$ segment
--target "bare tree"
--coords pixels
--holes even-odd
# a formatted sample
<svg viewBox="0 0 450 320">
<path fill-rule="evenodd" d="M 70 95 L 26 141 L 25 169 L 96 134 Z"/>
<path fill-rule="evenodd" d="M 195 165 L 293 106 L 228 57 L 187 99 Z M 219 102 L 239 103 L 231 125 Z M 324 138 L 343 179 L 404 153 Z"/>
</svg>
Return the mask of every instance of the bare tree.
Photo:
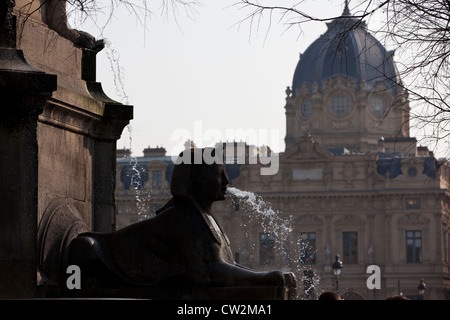
<svg viewBox="0 0 450 320">
<path fill-rule="evenodd" d="M 415 121 L 417 127 L 423 131 L 424 138 L 436 141 L 447 138 L 450 134 L 450 4 L 449 0 L 416 0 L 412 1 L 396 0 L 388 3 L 384 8 L 385 20 L 384 26 L 378 33 L 384 35 L 386 39 L 396 45 L 399 57 L 397 61 L 401 74 L 406 81 L 405 86 L 409 93 L 410 100 L 414 102 L 416 107 L 412 109 L 411 116 Z"/>
<path fill-rule="evenodd" d="M 450 136 L 450 0 L 361 0 L 352 7 L 352 17 L 361 21 L 371 19 L 382 19 L 382 24 L 375 30 L 369 30 L 381 41 L 386 45 L 395 47 L 395 55 L 397 64 L 402 82 L 398 84 L 406 90 L 412 103 L 411 118 L 414 122 L 414 127 L 421 131 L 424 140 L 435 144 L 439 141 Z M 245 13 L 243 17 L 238 23 L 240 25 L 248 23 L 252 33 L 255 28 L 259 31 L 264 22 L 266 27 L 265 32 L 269 30 L 273 22 L 284 25 L 287 29 L 298 28 L 300 35 L 303 31 L 302 26 L 307 23 L 320 22 L 327 22 L 332 20 L 345 18 L 345 15 L 329 17 L 314 16 L 301 9 L 308 0 L 301 0 L 288 4 L 289 0 L 280 1 L 278 6 L 269 5 L 269 1 L 245 0 L 240 0 L 233 5 Z M 345 1 L 345 8 L 348 8 L 349 1 Z"/>
<path fill-rule="evenodd" d="M 101 31 L 111 22 L 117 9 L 123 6 L 145 29 L 147 26 L 147 21 L 157 12 L 159 12 L 167 17 L 172 15 L 177 23 L 177 16 L 183 12 L 190 17 L 195 11 L 195 7 L 200 3 L 196 0 L 157 0 L 153 1 L 139 0 L 25 0 L 21 2 L 19 10 L 24 17 L 23 23 L 26 23 L 27 18 L 39 10 L 43 19 L 41 20 L 63 37 L 73 42 L 74 44 L 91 49 L 96 47 L 101 46 L 90 34 L 72 28 L 68 20 L 68 16 L 73 15 L 77 17 L 71 21 L 85 22 L 90 19 Z M 98 22 L 100 14 L 103 16 L 102 25 Z"/>
<path fill-rule="evenodd" d="M 146 27 L 148 19 L 155 15 L 162 15 L 168 17 L 170 16 L 177 21 L 177 17 L 184 14 L 188 16 L 193 16 L 196 12 L 196 7 L 201 4 L 196 0 L 154 0 L 150 1 L 142 0 L 66 0 L 71 14 L 75 14 L 82 20 L 90 18 L 95 18 L 100 12 L 110 18 L 106 20 L 106 25 L 112 19 L 116 10 L 121 7 L 127 9 L 131 16 L 135 18 L 142 26 Z M 56 0 L 60 2 L 64 0 Z"/>
</svg>

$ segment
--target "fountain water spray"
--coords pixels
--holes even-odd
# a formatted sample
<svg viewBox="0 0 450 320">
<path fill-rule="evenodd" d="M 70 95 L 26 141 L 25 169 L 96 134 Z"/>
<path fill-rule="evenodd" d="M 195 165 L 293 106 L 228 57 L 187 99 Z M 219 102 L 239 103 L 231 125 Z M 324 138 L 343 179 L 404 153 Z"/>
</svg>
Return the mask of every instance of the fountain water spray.
<svg viewBox="0 0 450 320">
<path fill-rule="evenodd" d="M 273 208 L 271 204 L 267 202 L 259 195 L 250 191 L 244 191 L 234 187 L 228 187 L 227 191 L 230 196 L 234 204 L 239 203 L 249 207 L 245 212 L 241 226 L 244 227 L 245 236 L 248 237 L 253 228 L 256 226 L 262 227 L 262 232 L 273 236 L 274 246 L 274 252 L 280 256 L 283 266 L 284 271 L 289 271 L 294 272 L 299 280 L 298 285 L 303 284 L 303 291 L 299 288 L 300 298 L 315 299 L 318 291 L 320 277 L 308 259 L 304 259 L 306 252 L 315 256 L 317 252 L 310 245 L 307 241 L 301 238 L 294 240 L 295 236 L 293 222 L 293 216 L 283 217 L 283 213 Z M 290 252 L 289 248 L 295 248 L 296 253 Z M 254 250 L 255 245 L 253 242 L 252 246 Z M 304 291 L 304 295 L 300 294 Z M 288 245 L 291 243 L 295 245 Z"/>
<path fill-rule="evenodd" d="M 292 216 L 289 216 L 287 219 L 283 218 L 279 215 L 279 211 L 275 211 L 270 204 L 266 203 L 261 196 L 249 191 L 243 191 L 233 187 L 230 187 L 226 189 L 228 192 L 241 200 L 245 201 L 246 204 L 250 205 L 255 217 L 261 218 L 261 224 L 264 231 L 272 233 L 276 236 L 281 240 L 286 240 L 289 234 L 293 229 L 291 225 L 292 221 Z"/>
<path fill-rule="evenodd" d="M 113 76 L 114 91 L 120 102 L 125 104 L 129 104 L 129 97 L 125 88 L 125 81 L 123 68 L 120 63 L 120 56 L 118 52 L 114 47 L 112 43 L 109 39 L 104 39 L 106 55 L 110 63 L 110 66 Z M 129 174 L 131 181 L 130 187 L 134 188 L 136 201 L 137 213 L 141 220 L 147 218 L 147 211 L 145 207 L 145 202 L 142 197 L 141 190 L 141 184 L 143 171 L 138 164 L 138 159 L 134 156 L 130 156 L 129 161 L 130 159 L 129 165 L 132 167 L 128 174 Z M 132 155 L 132 144 L 133 140 L 132 133 L 132 126 L 130 122 L 126 127 L 128 134 L 127 147 Z"/>
</svg>

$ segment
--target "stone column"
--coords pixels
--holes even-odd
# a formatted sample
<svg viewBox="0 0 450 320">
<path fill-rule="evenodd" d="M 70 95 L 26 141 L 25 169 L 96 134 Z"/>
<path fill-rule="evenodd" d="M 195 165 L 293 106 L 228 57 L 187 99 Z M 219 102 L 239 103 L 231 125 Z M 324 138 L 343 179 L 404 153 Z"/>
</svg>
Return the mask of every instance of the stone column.
<svg viewBox="0 0 450 320">
<path fill-rule="evenodd" d="M 96 56 L 98 51 L 84 49 L 81 62 L 81 77 L 85 84 L 90 96 L 102 105 L 103 109 L 101 120 L 93 128 L 90 134 L 94 139 L 93 164 L 93 191 L 93 203 L 92 230 L 98 232 L 111 232 L 115 230 L 115 196 L 117 159 L 116 155 L 117 145 L 117 141 L 120 137 L 124 128 L 132 117 L 133 110 L 132 106 L 123 105 L 107 97 L 102 88 L 101 83 L 96 81 Z"/>
<path fill-rule="evenodd" d="M 16 49 L 16 20 L 12 13 L 13 1 L 7 0 L 0 5 L 0 160 L 0 298 L 27 298 L 36 296 L 36 267 L 37 255 L 36 244 L 37 240 L 38 172 L 37 117 L 42 112 L 45 102 L 56 88 L 56 76 L 44 73 L 30 66 L 25 59 L 22 51 Z"/>
<path fill-rule="evenodd" d="M 18 0 L 13 12 L 17 17 L 20 40 L 18 44 L 29 64 L 47 73 L 57 75 L 56 91 L 52 92 L 37 120 L 37 146 L 38 150 L 37 167 L 38 174 L 37 199 L 38 206 L 37 213 L 37 281 L 39 297 L 59 296 L 65 287 L 67 276 L 65 261 L 66 249 L 72 239 L 83 231 L 110 232 L 114 230 L 115 220 L 115 191 L 116 143 L 124 128 L 133 117 L 133 107 L 112 100 L 104 93 L 100 82 L 96 82 L 96 55 L 103 48 L 98 40 L 99 46 L 93 49 L 89 49 L 62 37 L 41 19 L 39 1 L 32 2 L 35 7 L 26 6 L 29 1 Z"/>
</svg>

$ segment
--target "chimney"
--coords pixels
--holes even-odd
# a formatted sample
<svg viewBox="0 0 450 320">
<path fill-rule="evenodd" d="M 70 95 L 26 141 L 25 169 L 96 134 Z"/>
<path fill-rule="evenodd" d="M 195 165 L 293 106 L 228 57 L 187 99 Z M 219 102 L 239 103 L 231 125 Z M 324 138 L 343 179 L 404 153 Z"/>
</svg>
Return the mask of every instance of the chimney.
<svg viewBox="0 0 450 320">
<path fill-rule="evenodd" d="M 166 154 L 166 149 L 162 147 L 151 148 L 150 145 L 149 147 L 144 149 L 143 151 L 144 157 L 154 157 L 165 156 Z"/>
<path fill-rule="evenodd" d="M 117 149 L 116 152 L 116 157 L 119 158 L 126 158 L 131 157 L 131 150 L 129 149 Z"/>
</svg>

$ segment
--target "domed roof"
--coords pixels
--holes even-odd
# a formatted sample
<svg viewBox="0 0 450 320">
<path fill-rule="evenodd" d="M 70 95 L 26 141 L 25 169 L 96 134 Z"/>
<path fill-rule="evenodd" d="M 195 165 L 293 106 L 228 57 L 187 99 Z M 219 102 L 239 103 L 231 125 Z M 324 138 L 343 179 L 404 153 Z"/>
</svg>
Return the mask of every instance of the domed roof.
<svg viewBox="0 0 450 320">
<path fill-rule="evenodd" d="M 346 5 L 343 15 L 327 24 L 328 30 L 309 46 L 301 56 L 295 71 L 292 89 L 294 98 L 300 91 L 301 86 L 305 83 L 311 85 L 318 83 L 320 92 L 323 88 L 323 82 L 327 79 L 340 75 L 351 78 L 355 82 L 357 90 L 371 91 L 378 82 L 383 82 L 390 91 L 395 95 L 400 79 L 393 60 L 393 51 L 388 52 L 375 37 L 368 32 L 365 22 L 351 16 Z"/>
</svg>

